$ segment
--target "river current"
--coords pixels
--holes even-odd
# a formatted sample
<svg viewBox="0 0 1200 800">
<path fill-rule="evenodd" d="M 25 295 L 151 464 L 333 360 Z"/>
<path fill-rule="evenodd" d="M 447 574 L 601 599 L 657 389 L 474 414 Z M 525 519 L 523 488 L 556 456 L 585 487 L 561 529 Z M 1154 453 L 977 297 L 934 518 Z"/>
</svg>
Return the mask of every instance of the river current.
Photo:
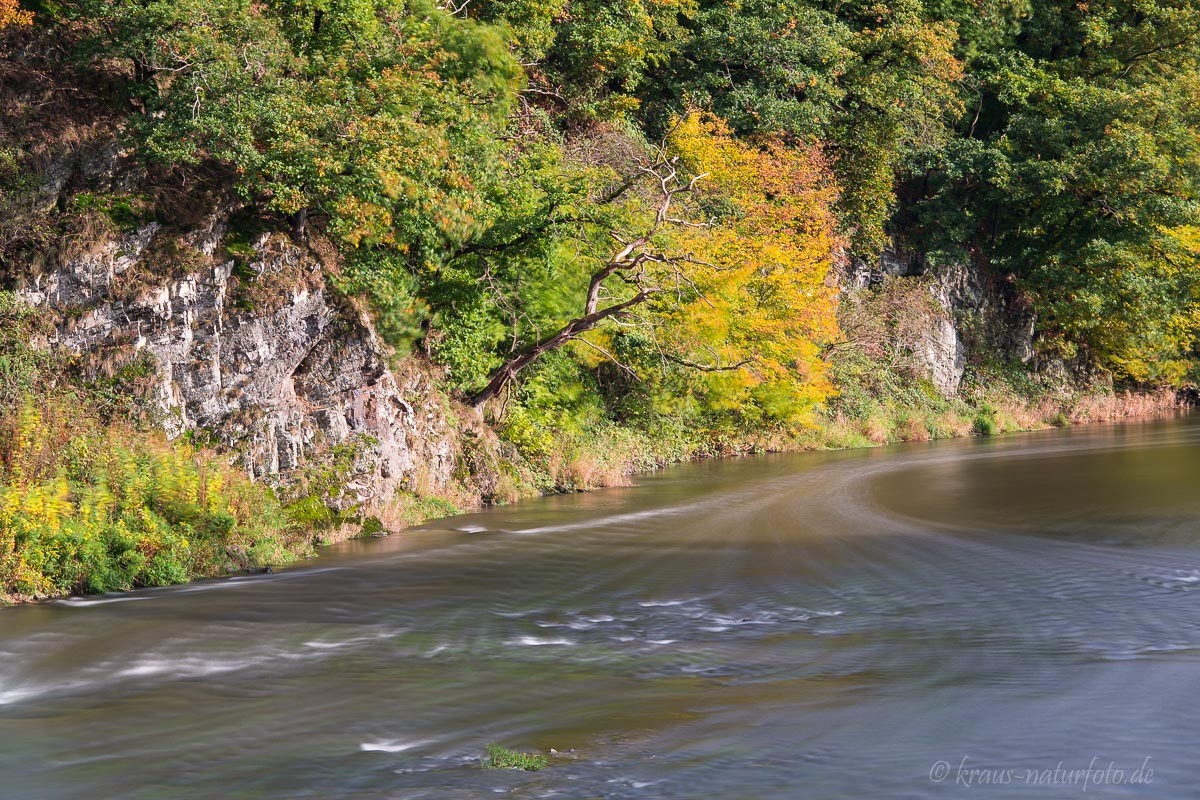
<svg viewBox="0 0 1200 800">
<path fill-rule="evenodd" d="M 697 463 L 639 479 L 634 487 L 532 501 L 433 523 L 383 540 L 343 544 L 292 570 L 170 588 L 0 610 L 0 796 L 3 800 L 251 798 L 734 798 L 1200 798 L 1200 418 L 1192 417 L 1002 437 Z M 488 744 L 558 753 L 541 772 L 480 769 L 480 758 Z"/>
</svg>

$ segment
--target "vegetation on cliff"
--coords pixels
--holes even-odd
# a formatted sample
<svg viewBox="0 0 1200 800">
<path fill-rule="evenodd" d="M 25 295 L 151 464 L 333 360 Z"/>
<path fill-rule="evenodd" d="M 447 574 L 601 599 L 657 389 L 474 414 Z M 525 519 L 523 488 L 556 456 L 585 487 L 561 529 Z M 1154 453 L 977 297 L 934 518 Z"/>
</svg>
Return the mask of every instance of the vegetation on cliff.
<svg viewBox="0 0 1200 800">
<path fill-rule="evenodd" d="M 0 42 L 6 82 L 35 85 L 4 100 L 0 147 L 0 258 L 8 284 L 27 277 L 74 240 L 151 219 L 174 223 L 199 196 L 237 208 L 255 225 L 337 245 L 336 290 L 367 305 L 398 357 L 412 352 L 435 363 L 453 395 L 484 410 L 542 488 L 583 486 L 629 466 L 745 447 L 863 443 L 1000 430 L 1099 414 L 1100 405 L 1063 393 L 1064 375 L 1152 390 L 1196 379 L 1200 301 L 1200 3 L 1195 0 L 849 0 L 477 0 L 463 4 L 408 0 L 0 0 Z M 961 263 L 1031 309 L 1038 321 L 1030 364 L 1013 363 L 978 340 L 962 391 L 951 398 L 935 389 L 915 354 L 927 345 L 915 327 L 947 315 L 917 278 L 898 279 L 839 301 L 839 274 L 852 263 L 875 262 L 889 242 L 919 253 L 927 265 Z M 101 119 L 145 178 L 135 189 L 42 202 L 49 139 L 87 135 Z M 184 468 L 156 445 L 131 474 L 115 466 L 133 455 L 101 428 L 78 435 L 103 451 L 114 472 L 71 472 L 67 447 L 39 465 L 35 484 L 69 498 L 73 515 L 93 489 Z M 186 511 L 132 489 L 104 511 L 113 525 L 140 509 L 162 516 L 166 530 L 207 530 L 251 488 L 187 495 Z M 172 580 L 177 574 L 130 566 L 108 586 Z M 29 393 L 16 392 L 4 413 L 15 431 L 30 420 Z M 215 464 L 192 452 L 183 460 L 204 470 Z M 66 577 L 56 588 L 101 587 Z"/>
<path fill-rule="evenodd" d="M 169 444 L 161 434 L 148 433 L 134 425 L 139 380 L 144 376 L 136 365 L 80 389 L 71 379 L 77 367 L 60 354 L 50 355 L 29 345 L 39 331 L 35 311 L 0 292 L 0 599 L 109 591 L 183 582 L 194 578 L 285 563 L 311 551 L 306 532 L 290 521 L 269 487 L 254 483 L 217 454 L 182 443 Z"/>
</svg>

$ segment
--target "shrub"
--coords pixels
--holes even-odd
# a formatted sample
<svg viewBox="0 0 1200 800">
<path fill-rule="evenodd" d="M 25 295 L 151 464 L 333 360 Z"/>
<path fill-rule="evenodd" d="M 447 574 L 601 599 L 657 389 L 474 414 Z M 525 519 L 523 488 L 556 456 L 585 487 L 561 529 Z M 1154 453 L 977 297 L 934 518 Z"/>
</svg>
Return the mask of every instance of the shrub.
<svg viewBox="0 0 1200 800">
<path fill-rule="evenodd" d="M 42 596 L 75 592 L 102 592 L 176 583 L 229 570 L 284 563 L 310 551 L 304 530 L 289 521 L 270 488 L 255 484 L 210 451 L 166 442 L 162 436 L 139 432 L 120 423 L 102 423 L 77 397 L 44 400 L 40 409 L 26 403 L 0 419 L 0 595 Z"/>
<path fill-rule="evenodd" d="M 982 436 L 991 436 L 996 435 L 1001 431 L 1001 427 L 997 417 L 997 412 L 994 406 L 987 404 L 983 404 L 977 411 L 973 424 L 973 432 Z"/>
</svg>

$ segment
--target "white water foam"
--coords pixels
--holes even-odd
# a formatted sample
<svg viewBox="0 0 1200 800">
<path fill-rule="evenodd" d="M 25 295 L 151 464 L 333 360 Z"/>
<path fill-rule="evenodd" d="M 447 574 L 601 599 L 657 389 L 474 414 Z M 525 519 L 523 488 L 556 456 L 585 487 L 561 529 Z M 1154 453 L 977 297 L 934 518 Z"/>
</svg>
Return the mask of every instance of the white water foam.
<svg viewBox="0 0 1200 800">
<path fill-rule="evenodd" d="M 366 752 L 375 752 L 394 753 L 403 752 L 429 743 L 430 740 L 423 740 L 405 741 L 394 739 L 386 739 L 377 741 L 365 742 L 360 743 L 360 750 Z"/>
<path fill-rule="evenodd" d="M 74 597 L 61 599 L 53 601 L 54 605 L 78 608 L 103 605 L 107 604 L 150 600 L 152 597 L 144 595 L 126 596 L 91 598 L 80 598 Z"/>
<path fill-rule="evenodd" d="M 572 646 L 577 643 L 573 640 L 562 638 L 551 638 L 528 636 L 522 636 L 517 638 L 508 640 L 505 643 L 509 645 L 520 646 Z"/>
<path fill-rule="evenodd" d="M 516 530 L 512 532 L 519 534 L 535 534 L 603 528 L 655 517 L 675 515 L 697 510 L 695 506 L 680 506 L 612 515 L 577 523 L 569 523 Z"/>
<path fill-rule="evenodd" d="M 701 598 L 691 598 L 689 599 L 682 599 L 655 601 L 654 600 L 646 601 L 639 601 L 638 605 L 645 608 L 666 607 L 671 607 L 684 605 L 695 602 Z"/>
</svg>

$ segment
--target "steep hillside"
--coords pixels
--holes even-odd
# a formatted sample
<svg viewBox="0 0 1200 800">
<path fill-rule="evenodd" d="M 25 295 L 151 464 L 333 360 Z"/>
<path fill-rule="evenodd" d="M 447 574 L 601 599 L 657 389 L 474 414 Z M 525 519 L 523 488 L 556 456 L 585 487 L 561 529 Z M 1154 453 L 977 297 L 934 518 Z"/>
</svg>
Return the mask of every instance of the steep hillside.
<svg viewBox="0 0 1200 800">
<path fill-rule="evenodd" d="M 9 503 L 0 519 L 0 593 L 23 596 L 160 583 L 282 562 L 332 538 L 389 531 L 425 516 L 542 491 L 565 491 L 623 482 L 634 471 L 693 457 L 772 449 L 856 446 L 1108 419 L 1172 407 L 1195 376 L 1200 310 L 1198 5 L 1178 4 L 850 3 L 499 1 L 444 7 L 420 0 L 103 2 L 0 4 L 0 269 L 7 326 L 0 363 L 0 422 L 9 432 L 0 478 Z"/>
</svg>

